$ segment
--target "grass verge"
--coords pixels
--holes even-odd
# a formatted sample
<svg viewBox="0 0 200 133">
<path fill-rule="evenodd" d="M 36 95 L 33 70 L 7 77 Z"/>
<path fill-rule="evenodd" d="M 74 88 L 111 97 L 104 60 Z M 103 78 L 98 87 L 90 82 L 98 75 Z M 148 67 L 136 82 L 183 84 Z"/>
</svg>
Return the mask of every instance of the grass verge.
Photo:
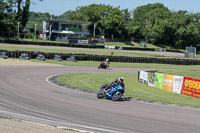
<svg viewBox="0 0 200 133">
<path fill-rule="evenodd" d="M 137 77 L 138 79 L 138 75 L 135 71 L 131 73 L 114 73 L 110 74 L 106 73 L 100 73 L 90 74 L 86 73 L 80 74 L 65 75 L 58 77 L 59 81 L 71 86 L 79 88 L 98 92 L 101 85 L 105 83 L 108 84 L 118 77 L 121 76 L 125 77 L 125 87 L 126 89 L 125 96 L 132 97 L 139 99 L 143 99 L 145 100 L 161 102 L 173 104 L 189 106 L 196 107 L 200 107 L 200 99 L 174 93 L 163 90 L 153 87 L 148 86 L 139 82 L 138 83 Z M 200 79 L 200 75 L 199 77 L 200 72 L 194 71 L 189 71 L 185 70 L 177 71 L 167 70 L 169 71 L 161 71 L 164 73 L 183 76 L 191 77 Z"/>
<path fill-rule="evenodd" d="M 146 63 L 130 63 L 114 62 L 110 62 L 110 67 L 121 67 L 138 68 L 144 68 L 161 69 L 179 69 L 190 70 L 195 71 L 200 70 L 200 66 L 198 65 L 178 65 L 162 64 Z M 68 66 L 93 66 L 98 67 L 98 66 L 100 62 L 96 61 L 80 61 L 74 62 L 63 60 L 65 61 L 57 61 L 49 59 L 48 59 L 45 61 L 44 61 L 33 59 L 30 60 L 34 62 L 47 63 L 56 64 Z"/>
<path fill-rule="evenodd" d="M 45 48 L 38 48 L 22 47 L 16 47 L 12 46 L 12 44 L 9 46 L 4 46 L 0 47 L 1 50 L 16 51 L 16 50 L 21 51 L 33 51 L 49 53 L 65 53 L 80 54 L 84 54 L 101 55 L 111 55 L 111 50 L 106 49 L 102 49 L 107 51 L 94 51 L 96 50 L 91 51 L 90 49 L 80 50 L 72 49 L 74 50 L 70 49 L 61 49 L 60 48 L 61 47 L 55 47 L 55 48 L 55 49 L 51 49 Z M 113 56 L 121 56 L 138 57 L 155 57 L 154 54 L 142 53 L 135 53 L 129 52 L 125 51 L 127 52 L 114 52 Z M 58 49 L 57 49 L 56 48 L 58 48 L 60 49 Z M 31 46 L 30 44 L 29 46 Z"/>
</svg>

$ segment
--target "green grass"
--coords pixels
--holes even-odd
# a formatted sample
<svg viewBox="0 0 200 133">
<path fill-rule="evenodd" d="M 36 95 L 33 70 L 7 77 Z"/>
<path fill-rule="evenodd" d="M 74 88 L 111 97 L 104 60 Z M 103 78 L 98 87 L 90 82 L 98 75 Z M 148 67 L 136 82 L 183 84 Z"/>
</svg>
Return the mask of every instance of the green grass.
<svg viewBox="0 0 200 133">
<path fill-rule="evenodd" d="M 99 45 L 104 45 L 115 46 L 130 47 L 140 47 L 140 43 L 132 42 L 105 42 L 105 44 L 96 43 Z M 44 40 L 34 39 L 34 35 L 32 33 L 32 39 L 27 39 L 23 38 L 17 39 L 19 38 L 5 37 L 0 37 L 0 39 L 13 40 L 28 41 L 43 42 L 59 43 L 67 43 L 65 42 L 54 41 Z M 158 46 L 153 44 L 147 43 L 145 44 L 147 44 L 147 48 L 166 48 L 171 50 L 175 48 L 173 48 L 165 45 L 162 45 Z M 83 45 L 85 45 L 84 43 Z"/>
<path fill-rule="evenodd" d="M 140 44 L 135 42 L 105 42 L 105 45 L 114 46 L 128 47 L 140 47 Z M 151 44 L 147 43 L 146 42 L 147 46 L 146 48 L 159 48 L 161 47 Z"/>
<path fill-rule="evenodd" d="M 67 49 L 57 49 L 55 48 L 59 48 L 55 46 L 54 45 L 55 49 L 53 48 L 49 49 L 51 48 L 38 48 L 22 47 L 16 47 L 12 46 L 12 44 L 9 45 L 11 46 L 0 46 L 0 50 L 17 51 L 15 50 L 22 51 L 32 51 L 48 53 L 63 53 L 70 54 L 68 53 L 73 54 L 83 54 L 100 55 L 105 55 L 110 56 L 112 50 L 104 49 L 106 51 L 94 51 L 96 50 L 92 51 L 90 49 L 90 51 L 86 49 L 85 50 Z M 121 56 L 138 57 L 146 57 L 163 58 L 174 58 L 185 59 L 182 57 L 169 57 L 155 56 L 154 54 L 142 53 L 136 53 L 126 52 L 128 51 L 124 52 L 121 52 L 115 51 L 113 55 L 111 56 Z M 200 57 L 199 55 L 199 58 L 190 58 L 193 59 L 199 59 Z M 33 45 L 28 45 L 31 46 Z"/>
<path fill-rule="evenodd" d="M 135 71 L 130 73 L 114 73 L 110 74 L 106 73 L 99 73 L 91 74 L 85 73 L 79 74 L 65 75 L 58 77 L 58 80 L 62 82 L 71 86 L 79 88 L 93 91 L 98 92 L 101 85 L 105 83 L 108 84 L 112 82 L 112 81 L 120 76 L 126 77 L 125 78 L 125 82 L 124 80 L 126 90 L 124 95 L 129 97 L 133 97 L 138 99 L 142 99 L 152 101 L 162 102 L 167 103 L 181 105 L 197 107 L 200 107 L 200 99 L 174 93 L 163 90 L 153 87 L 148 86 L 139 82 L 138 81 L 138 75 Z M 197 78 L 200 78 L 200 72 L 182 71 L 162 71 L 162 72 L 170 74 L 179 75 Z"/>
<path fill-rule="evenodd" d="M 109 50 L 104 51 L 106 52 L 102 51 L 92 51 L 82 50 L 78 50 L 72 49 L 74 50 L 68 49 L 52 49 L 44 48 L 46 49 L 40 48 L 35 48 L 19 47 L 12 47 L 12 46 L 11 44 L 8 48 L 8 46 L 4 46 L 0 47 L 0 50 L 17 51 L 15 50 L 22 51 L 35 51 L 49 53 L 64 53 L 68 54 L 66 53 L 80 54 L 84 54 L 101 55 L 111 55 L 111 51 Z M 113 56 L 122 56 L 139 57 L 154 57 L 154 55 L 152 54 L 139 53 L 123 52 L 114 52 Z"/>
<path fill-rule="evenodd" d="M 200 70 L 194 70 L 196 69 L 192 70 L 169 70 L 171 71 L 167 70 L 169 71 L 163 70 L 158 71 L 160 72 L 164 72 L 162 73 L 173 75 L 182 76 L 198 79 L 200 79 Z"/>
<path fill-rule="evenodd" d="M 33 39 L 25 39 L 21 38 L 20 41 L 27 41 L 40 42 L 44 42 L 57 43 L 63 43 L 68 44 L 66 42 L 62 42 L 58 41 L 54 42 L 56 41 L 43 40 Z"/>
<path fill-rule="evenodd" d="M 147 63 L 130 63 L 114 62 L 110 62 L 110 66 L 111 68 L 114 67 L 120 67 L 137 68 L 144 68 L 161 69 L 179 69 L 190 70 L 197 71 L 195 70 L 200 70 L 200 65 L 178 65 L 162 64 L 155 64 L 151 63 L 153 64 Z M 58 61 L 47 59 L 46 61 L 42 61 L 34 59 L 31 59 L 31 61 L 36 62 L 47 63 L 63 65 L 70 66 L 93 66 L 97 67 L 98 66 L 100 62 L 96 61 L 81 61 L 73 62 L 64 60 L 62 61 Z"/>
<path fill-rule="evenodd" d="M 114 46 L 131 47 L 140 47 L 140 43 L 132 42 L 105 42 L 105 45 Z M 185 50 L 181 49 L 176 49 L 170 46 L 166 45 L 158 45 L 160 46 L 148 43 L 146 43 L 147 47 L 145 48 L 164 48 L 168 50 L 177 50 L 181 52 L 185 52 Z M 100 45 L 102 45 L 101 43 Z"/>
<path fill-rule="evenodd" d="M 131 47 L 140 48 L 140 43 L 132 42 L 106 42 L 103 44 L 98 43 L 96 44 L 101 45 L 116 46 L 127 47 Z M 165 45 L 160 45 L 158 46 L 153 44 L 147 43 L 146 44 L 147 47 L 145 48 L 166 48 L 168 50 L 177 50 L 183 52 L 185 52 L 185 50 L 181 49 L 176 49 L 172 47 Z M 36 40 L 32 39 L 25 39 L 21 38 L 20 41 L 30 41 L 39 42 L 43 42 L 58 43 L 65 43 L 67 42 L 52 41 L 46 40 L 42 40 L 34 39 Z M 81 44 L 84 45 L 89 45 L 87 44 Z M 16 39 L 12 39 L 10 40 L 14 40 Z"/>
<path fill-rule="evenodd" d="M 138 43 L 126 42 L 105 42 L 105 44 L 98 44 L 101 45 L 116 46 L 127 47 L 134 47 L 140 46 L 136 44 Z M 137 45 L 138 46 L 136 46 L 136 45 Z"/>
</svg>

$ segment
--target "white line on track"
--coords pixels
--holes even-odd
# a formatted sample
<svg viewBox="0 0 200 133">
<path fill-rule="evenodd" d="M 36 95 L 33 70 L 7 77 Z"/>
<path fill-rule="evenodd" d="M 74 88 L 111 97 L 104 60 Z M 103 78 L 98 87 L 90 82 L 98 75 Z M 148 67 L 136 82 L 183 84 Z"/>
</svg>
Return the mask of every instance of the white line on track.
<svg viewBox="0 0 200 133">
<path fill-rule="evenodd" d="M 116 133 L 123 133 L 125 132 L 121 132 L 107 129 L 95 127 L 82 125 L 78 124 L 74 124 L 70 123 L 59 122 L 51 120 L 44 119 L 30 116 L 26 115 L 19 114 L 6 111 L 0 110 L 0 114 L 8 115 L 10 116 L 24 118 L 32 119 L 33 120 L 37 120 L 45 122 L 59 124 L 57 125 L 62 125 L 73 126 L 82 128 L 87 129 L 95 130 L 103 132 Z M 83 130 L 79 130 L 82 131 L 83 133 Z M 84 131 L 87 132 L 89 131 Z M 76 128 L 75 130 L 77 130 Z"/>
<path fill-rule="evenodd" d="M 60 88 L 66 88 L 52 83 L 48 80 L 51 78 L 56 76 L 60 76 L 58 75 L 52 75 L 46 78 L 46 82 L 47 82 L 52 85 Z"/>
</svg>

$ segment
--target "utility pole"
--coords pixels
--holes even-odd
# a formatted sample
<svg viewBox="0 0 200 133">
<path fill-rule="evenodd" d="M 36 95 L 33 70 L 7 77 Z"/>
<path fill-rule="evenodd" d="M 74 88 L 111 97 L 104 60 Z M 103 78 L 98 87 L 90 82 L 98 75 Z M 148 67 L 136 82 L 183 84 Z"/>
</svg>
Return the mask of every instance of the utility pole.
<svg viewBox="0 0 200 133">
<path fill-rule="evenodd" d="M 94 22 L 94 27 L 93 38 L 95 41 L 95 36 L 96 24 Z"/>
<path fill-rule="evenodd" d="M 35 32 L 34 41 L 36 38 L 36 28 L 37 24 L 35 24 Z"/>
<path fill-rule="evenodd" d="M 17 35 L 18 39 L 19 37 L 19 28 L 20 22 L 18 22 Z"/>
<path fill-rule="evenodd" d="M 51 29 L 52 25 L 50 25 L 49 34 L 49 42 L 51 39 Z"/>
</svg>

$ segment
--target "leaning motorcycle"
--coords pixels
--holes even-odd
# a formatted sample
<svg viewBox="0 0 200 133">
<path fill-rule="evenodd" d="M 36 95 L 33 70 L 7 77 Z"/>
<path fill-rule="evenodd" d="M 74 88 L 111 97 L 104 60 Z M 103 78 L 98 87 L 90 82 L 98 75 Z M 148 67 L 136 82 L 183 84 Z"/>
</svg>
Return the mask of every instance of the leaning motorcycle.
<svg viewBox="0 0 200 133">
<path fill-rule="evenodd" d="M 102 62 L 104 63 L 100 63 L 100 66 L 99 64 L 98 69 L 103 68 L 103 69 L 107 69 L 107 67 L 109 67 L 108 63 L 106 62 Z"/>
<path fill-rule="evenodd" d="M 107 90 L 104 89 L 109 85 L 104 84 L 101 88 L 100 86 L 100 90 L 97 94 L 97 98 L 101 99 L 105 97 L 105 98 L 110 99 L 114 101 L 115 101 L 119 100 L 124 93 L 125 91 L 124 85 L 122 82 L 120 85 L 116 86 L 114 86 L 110 88 Z"/>
</svg>

